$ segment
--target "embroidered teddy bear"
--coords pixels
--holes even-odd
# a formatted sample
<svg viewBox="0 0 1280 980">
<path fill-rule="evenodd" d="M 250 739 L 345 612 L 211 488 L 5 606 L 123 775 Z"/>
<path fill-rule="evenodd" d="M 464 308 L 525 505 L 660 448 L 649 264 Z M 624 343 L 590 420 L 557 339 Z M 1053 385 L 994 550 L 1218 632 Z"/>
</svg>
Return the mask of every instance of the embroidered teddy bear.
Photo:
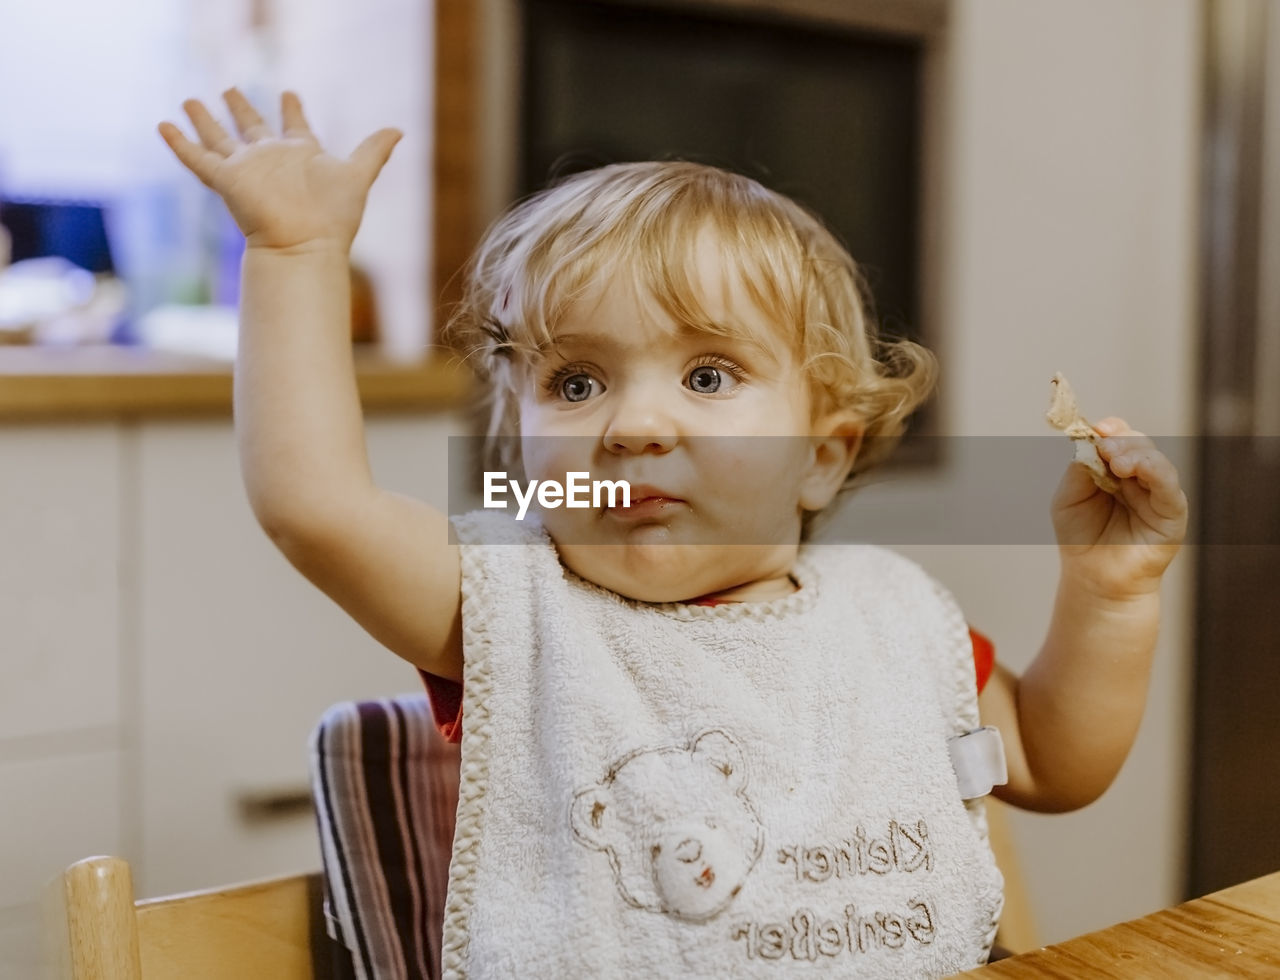
<svg viewBox="0 0 1280 980">
<path fill-rule="evenodd" d="M 652 749 L 638 749 L 616 761 L 601 782 L 577 792 L 571 807 L 571 825 L 579 842 L 608 856 L 620 896 L 632 907 L 668 914 L 689 922 L 711 920 L 731 904 L 763 851 L 763 827 L 746 793 L 747 775 L 742 750 L 728 733 L 714 729 L 701 732 L 689 743 Z"/>
</svg>

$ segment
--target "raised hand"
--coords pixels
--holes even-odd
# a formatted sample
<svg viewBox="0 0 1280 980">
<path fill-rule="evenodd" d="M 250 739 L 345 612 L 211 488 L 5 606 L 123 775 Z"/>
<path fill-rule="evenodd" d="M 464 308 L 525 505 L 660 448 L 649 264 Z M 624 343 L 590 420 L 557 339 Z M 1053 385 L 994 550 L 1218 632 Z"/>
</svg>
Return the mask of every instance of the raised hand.
<svg viewBox="0 0 1280 980">
<path fill-rule="evenodd" d="M 171 122 L 160 123 L 159 133 L 178 158 L 193 174 L 222 197 L 251 248 L 290 250 L 335 246 L 347 251 L 359 227 L 368 192 L 402 134 L 396 129 L 382 129 L 365 139 L 346 160 L 327 154 L 311 131 L 296 93 L 284 92 L 281 101 L 282 134 L 276 137 L 244 95 L 234 88 L 223 94 L 241 139 L 230 136 L 200 101 L 192 99 L 182 103 L 201 142 L 193 143 Z"/>
<path fill-rule="evenodd" d="M 1083 465 L 1070 464 L 1053 499 L 1052 516 L 1063 561 L 1063 573 L 1099 596 L 1120 599 L 1154 592 L 1185 537 L 1188 517 L 1187 499 L 1179 484 L 1177 470 L 1149 437 L 1129 427 L 1123 419 L 1107 418 L 1093 426 L 1105 438 L 1097 444 L 1098 453 L 1121 484 L 1113 496 L 1097 487 Z"/>
</svg>

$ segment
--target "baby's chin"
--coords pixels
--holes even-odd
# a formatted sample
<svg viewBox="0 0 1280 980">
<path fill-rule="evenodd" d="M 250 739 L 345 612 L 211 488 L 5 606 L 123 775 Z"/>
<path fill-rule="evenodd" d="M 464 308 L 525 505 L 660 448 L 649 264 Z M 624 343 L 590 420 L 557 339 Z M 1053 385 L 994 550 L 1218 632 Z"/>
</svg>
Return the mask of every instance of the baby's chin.
<svg viewBox="0 0 1280 980">
<path fill-rule="evenodd" d="M 795 558 L 795 547 L 759 545 L 666 544 L 656 542 L 620 545 L 556 545 L 561 561 L 578 577 L 630 599 L 651 603 L 684 602 L 787 572 Z"/>
</svg>

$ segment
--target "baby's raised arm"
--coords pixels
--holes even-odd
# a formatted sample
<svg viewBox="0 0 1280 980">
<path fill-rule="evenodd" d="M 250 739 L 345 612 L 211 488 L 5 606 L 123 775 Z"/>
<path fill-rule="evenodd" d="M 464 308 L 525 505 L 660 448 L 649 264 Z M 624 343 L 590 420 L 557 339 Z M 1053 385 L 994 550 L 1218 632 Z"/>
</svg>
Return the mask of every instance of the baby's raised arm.
<svg viewBox="0 0 1280 980">
<path fill-rule="evenodd" d="M 368 191 L 401 135 L 388 128 L 371 135 L 346 160 L 325 153 L 308 126 L 296 94 L 282 96 L 282 134 L 276 137 L 244 96 L 232 88 L 224 96 L 241 139 L 232 138 L 198 100 L 183 103 L 201 143 L 192 143 L 170 122 L 158 129 L 181 163 L 222 197 L 246 238 L 234 400 L 237 441 L 246 493 L 258 521 L 292 564 L 393 652 L 427 671 L 456 679 L 461 678 L 460 571 L 458 549 L 448 544 L 447 516 L 422 502 L 375 487 L 368 463 L 350 340 L 349 250 L 360 223 Z"/>
</svg>

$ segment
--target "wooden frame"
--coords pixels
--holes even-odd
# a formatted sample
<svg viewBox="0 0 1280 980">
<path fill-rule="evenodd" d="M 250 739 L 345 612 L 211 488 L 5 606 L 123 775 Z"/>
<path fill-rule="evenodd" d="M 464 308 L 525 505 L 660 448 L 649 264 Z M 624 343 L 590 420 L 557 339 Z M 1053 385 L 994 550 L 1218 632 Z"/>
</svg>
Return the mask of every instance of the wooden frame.
<svg viewBox="0 0 1280 980">
<path fill-rule="evenodd" d="M 73 864 L 49 885 L 44 901 L 47 976 L 59 980 L 310 980 L 321 977 L 345 980 L 354 974 L 343 949 L 326 935 L 322 903 L 323 885 L 320 873 L 289 876 L 135 902 L 129 864 L 116 857 L 91 857 Z M 1003 805 L 989 798 L 987 812 L 992 849 L 1005 879 L 1005 906 L 996 943 L 1014 952 L 1034 949 L 1039 945 L 1021 867 Z"/>
<path fill-rule="evenodd" d="M 437 329 L 444 324 L 439 311 L 461 295 L 457 275 L 478 239 L 477 165 L 479 157 L 478 90 L 479 27 L 475 0 L 435 0 L 434 138 L 432 260 L 429 272 L 430 292 L 434 306 L 431 321 Z"/>
<path fill-rule="evenodd" d="M 432 296 L 435 301 L 433 322 L 439 329 L 460 293 L 460 273 L 483 229 L 508 202 L 514 182 L 515 88 L 518 76 L 518 0 L 437 0 L 435 28 L 436 69 Z M 945 349 L 946 339 L 938 327 L 941 320 L 944 255 L 945 145 L 946 32 L 950 0 L 608 0 L 613 3 L 645 4 L 670 8 L 737 11 L 744 14 L 858 29 L 916 39 L 923 44 L 920 221 L 918 230 L 922 337 L 933 350 Z M 897 463 L 934 464 L 940 460 L 940 440 L 928 438 L 918 443 L 908 440 L 899 451 Z M 943 435 L 938 421 L 946 407 L 933 405 L 921 412 L 919 436 Z M 485 49 L 501 49 L 502 58 Z"/>
<path fill-rule="evenodd" d="M 75 863 L 49 885 L 45 906 L 46 954 L 51 976 L 63 980 L 305 980 L 346 974 L 323 925 L 321 876 L 317 872 L 135 902 L 129 864 L 116 857 L 91 857 Z"/>
<path fill-rule="evenodd" d="M 825 23 L 844 28 L 852 27 L 869 31 L 915 37 L 922 37 L 940 30 L 946 24 L 947 0 L 643 0 L 645 5 L 697 11 L 713 11 L 722 10 L 734 13 L 769 16 L 820 24 Z M 639 0 L 606 0 L 606 2 L 638 4 Z"/>
</svg>

